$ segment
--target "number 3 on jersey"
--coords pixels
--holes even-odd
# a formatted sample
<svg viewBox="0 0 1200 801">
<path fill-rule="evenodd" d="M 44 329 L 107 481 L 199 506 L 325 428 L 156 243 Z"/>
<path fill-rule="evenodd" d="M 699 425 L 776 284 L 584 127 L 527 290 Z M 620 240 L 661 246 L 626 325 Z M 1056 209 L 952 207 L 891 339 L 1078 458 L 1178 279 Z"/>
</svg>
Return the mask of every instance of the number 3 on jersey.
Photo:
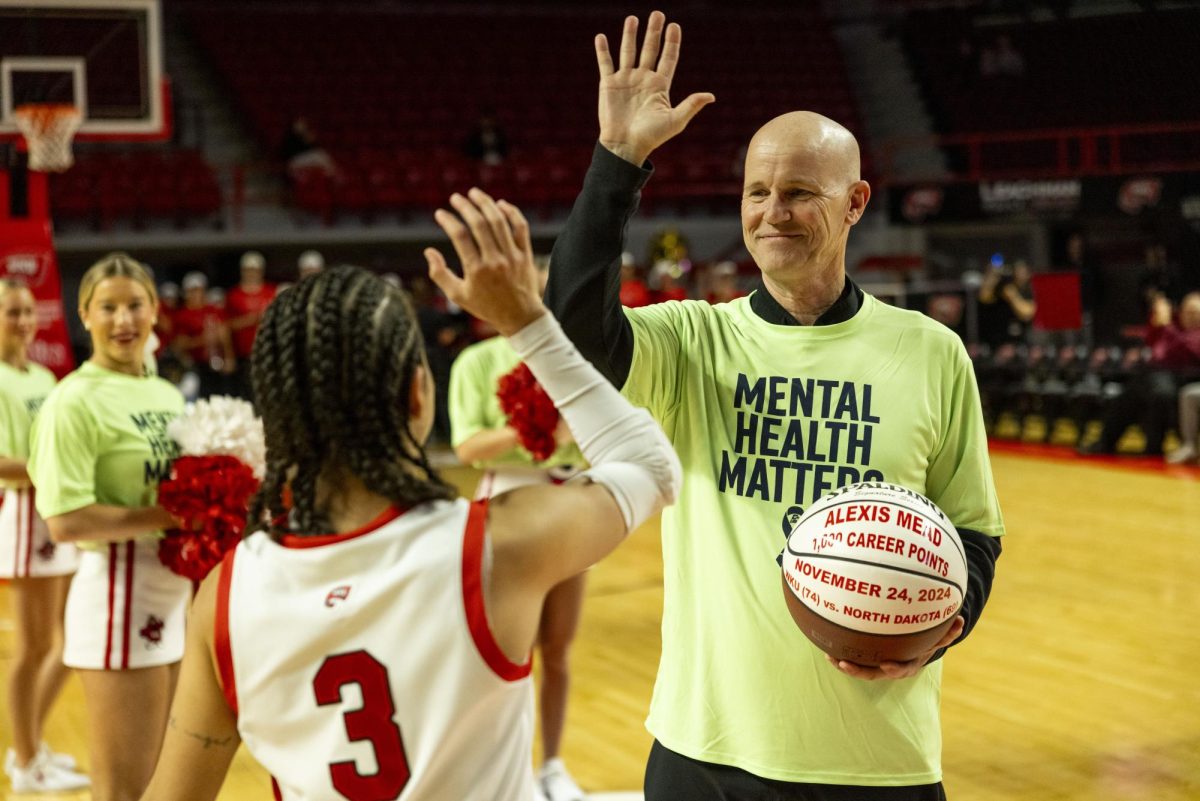
<svg viewBox="0 0 1200 801">
<path fill-rule="evenodd" d="M 375 774 L 361 775 L 354 760 L 332 763 L 329 767 L 334 788 L 349 801 L 395 801 L 409 780 L 410 772 L 400 730 L 394 720 L 395 708 L 386 667 L 364 650 L 326 657 L 312 682 L 318 706 L 342 703 L 342 686 L 357 683 L 362 693 L 362 707 L 343 714 L 347 736 L 351 742 L 367 740 L 373 747 L 378 767 Z"/>
</svg>

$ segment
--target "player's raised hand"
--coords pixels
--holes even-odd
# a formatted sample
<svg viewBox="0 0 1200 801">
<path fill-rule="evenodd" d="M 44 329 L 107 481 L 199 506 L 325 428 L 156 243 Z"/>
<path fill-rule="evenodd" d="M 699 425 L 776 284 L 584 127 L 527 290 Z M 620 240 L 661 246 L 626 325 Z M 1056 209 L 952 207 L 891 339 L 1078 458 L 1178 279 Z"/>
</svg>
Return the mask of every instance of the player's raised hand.
<svg viewBox="0 0 1200 801">
<path fill-rule="evenodd" d="M 615 70 L 606 35 L 600 34 L 595 37 L 595 49 L 600 74 L 599 115 L 601 144 L 622 158 L 640 166 L 652 151 L 682 131 L 694 116 L 707 104 L 716 101 L 712 93 L 694 93 L 675 106 L 671 105 L 669 91 L 679 57 L 682 31 L 677 23 L 667 24 L 663 12 L 653 11 L 649 17 L 640 57 L 637 52 L 638 19 L 634 15 L 625 18 L 618 63 Z"/>
<path fill-rule="evenodd" d="M 547 311 L 542 303 L 537 270 L 534 264 L 528 223 L 518 208 L 504 201 L 497 202 L 479 188 L 472 188 L 466 197 L 456 193 L 450 197 L 450 204 L 459 215 L 439 208 L 435 213 L 435 221 L 447 233 L 462 265 L 462 278 L 455 275 L 448 266 L 442 254 L 434 248 L 425 248 L 429 276 L 455 304 L 491 324 L 503 335 L 512 335 Z"/>
</svg>

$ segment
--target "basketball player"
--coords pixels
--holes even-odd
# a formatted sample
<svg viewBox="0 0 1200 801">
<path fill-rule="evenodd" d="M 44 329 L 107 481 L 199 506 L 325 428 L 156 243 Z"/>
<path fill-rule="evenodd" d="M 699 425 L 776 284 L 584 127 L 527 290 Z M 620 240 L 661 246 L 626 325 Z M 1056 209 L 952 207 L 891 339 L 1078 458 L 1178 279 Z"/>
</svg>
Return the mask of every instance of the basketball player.
<svg viewBox="0 0 1200 801">
<path fill-rule="evenodd" d="M 184 409 L 181 393 L 167 381 L 145 373 L 144 346 L 154 326 L 157 303 L 154 285 L 144 266 L 123 253 L 114 253 L 93 265 L 83 276 L 79 292 L 79 313 L 92 341 L 93 355 L 52 390 L 34 422 L 28 471 L 37 491 L 37 508 L 56 543 L 73 543 L 81 549 L 81 559 L 66 601 L 64 662 L 80 675 L 86 703 L 94 801 L 127 801 L 138 798 L 148 782 L 161 742 L 185 636 L 184 619 L 192 584 L 161 565 L 156 552 L 161 530 L 178 524 L 169 513 L 155 504 L 158 482 L 167 476 L 178 449 L 164 429 Z"/>
<path fill-rule="evenodd" d="M 200 589 L 193 610 L 188 649 L 163 754 L 145 799 L 214 799 L 240 740 L 273 776 L 281 799 L 353 798 L 454 799 L 458 801 L 529 801 L 535 792 L 530 761 L 533 724 L 529 653 L 536 637 L 547 592 L 613 550 L 624 536 L 677 493 L 679 464 L 661 431 L 645 413 L 634 409 L 574 350 L 541 302 L 526 222 L 518 210 L 472 189 L 470 201 L 456 194 L 450 201 L 462 219 L 442 210 L 435 215 L 463 262 L 463 278 L 454 276 L 437 250 L 426 250 L 430 275 L 452 301 L 494 325 L 511 343 L 559 407 L 591 468 L 567 484 L 527 486 L 475 504 L 453 499 L 454 492 L 430 467 L 422 445 L 432 428 L 434 394 L 415 316 L 402 291 L 356 267 L 329 268 L 280 295 L 267 311 L 252 355 L 255 398 L 265 420 L 268 471 L 249 518 L 273 523 L 245 540 Z M 295 503 L 288 514 L 282 496 L 286 487 Z"/>
<path fill-rule="evenodd" d="M 493 337 L 467 346 L 451 365 L 448 399 L 452 431 L 451 441 L 459 460 L 486 470 L 475 493 L 477 499 L 497 496 L 519 486 L 561 482 L 581 468 L 584 459 L 570 436 L 569 428 L 560 420 L 556 435 L 558 447 L 545 462 L 534 463 L 532 455 L 521 446 L 516 429 L 509 425 L 497 397 L 498 380 L 519 365 L 521 360 L 504 337 Z M 536 640 L 543 667 L 538 702 L 543 762 L 538 778 L 540 789 L 550 801 L 582 801 L 584 795 L 559 757 L 569 693 L 569 649 L 578 627 L 586 581 L 584 572 L 561 583 L 548 594 Z M 544 289 L 550 261 L 544 257 L 536 259 L 540 291 Z"/>
<path fill-rule="evenodd" d="M 88 778 L 73 771 L 73 758 L 53 753 L 41 739 L 44 722 L 70 671 L 62 664 L 62 621 L 67 588 L 79 558 L 73 546 L 53 544 L 45 524 L 34 508 L 34 495 L 26 469 L 31 421 L 56 382 L 53 373 L 28 359 L 28 350 L 37 333 L 34 295 L 24 284 L 8 279 L 0 279 L 0 578 L 9 579 L 16 627 L 16 648 L 8 683 L 8 703 L 13 742 L 5 757 L 5 770 L 16 793 L 73 790 L 89 785 Z"/>
<path fill-rule="evenodd" d="M 646 774 L 647 801 L 750 798 L 914 801 L 942 798 L 938 704 L 942 649 L 976 624 L 989 591 L 1003 526 L 994 490 L 976 384 L 963 345 L 953 333 L 922 315 L 894 308 L 864 293 L 844 274 L 847 236 L 866 208 L 871 188 L 860 178 L 858 145 L 848 130 L 821 115 L 798 111 L 770 121 L 755 134 L 747 149 L 741 215 L 745 244 L 763 277 L 751 296 L 716 305 L 687 300 L 622 311 L 616 292 L 623 231 L 649 173 L 646 158 L 682 130 L 713 96 L 695 93 L 672 107 L 668 92 L 679 55 L 681 32 L 660 14 L 654 12 L 638 58 L 636 17 L 626 18 L 617 66 L 602 35 L 595 42 L 600 75 L 600 138 L 582 192 L 554 249 L 547 301 L 577 345 L 635 404 L 647 407 L 667 428 L 688 476 L 679 506 L 663 515 L 665 594 L 661 660 L 647 725 L 655 737 Z M 876 668 L 830 661 L 795 627 L 784 602 L 776 557 L 801 510 L 834 488 L 862 480 L 888 480 L 924 494 L 945 510 L 963 536 L 970 573 L 963 614 L 936 649 L 909 663 L 886 663 Z M 777 53 L 783 73 L 792 54 Z"/>
</svg>

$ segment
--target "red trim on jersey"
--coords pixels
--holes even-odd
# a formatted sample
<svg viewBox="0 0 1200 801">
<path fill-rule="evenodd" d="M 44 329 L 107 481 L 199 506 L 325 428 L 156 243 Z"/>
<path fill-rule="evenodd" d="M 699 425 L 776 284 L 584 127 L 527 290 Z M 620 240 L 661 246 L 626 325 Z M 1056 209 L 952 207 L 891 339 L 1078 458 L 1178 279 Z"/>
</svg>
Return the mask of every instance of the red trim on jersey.
<svg viewBox="0 0 1200 801">
<path fill-rule="evenodd" d="M 276 801 L 283 801 L 282 793 L 277 781 L 274 776 L 270 776 L 273 796 Z"/>
<path fill-rule="evenodd" d="M 129 668 L 129 663 L 133 598 L 133 583 L 135 542 L 131 540 L 126 542 L 125 604 L 124 617 L 124 634 L 121 669 L 124 670 Z"/>
<path fill-rule="evenodd" d="M 532 659 L 527 659 L 524 664 L 516 664 L 507 657 L 496 642 L 488 624 L 482 589 L 482 568 L 488 503 L 486 499 L 472 503 L 464 533 L 462 571 L 463 600 L 468 626 L 478 651 L 486 663 L 499 677 L 508 681 L 516 681 L 527 677 L 531 671 Z"/>
<path fill-rule="evenodd" d="M 284 535 L 280 541 L 283 546 L 289 548 L 313 548 L 344 541 L 368 534 L 378 529 L 402 515 L 407 510 L 394 506 L 390 506 L 377 517 L 360 528 L 348 532 L 342 533 L 315 535 Z"/>
<path fill-rule="evenodd" d="M 104 666 L 106 670 L 111 669 L 111 655 L 114 624 L 116 573 L 117 543 L 109 543 L 109 574 L 107 631 L 105 651 L 105 661 Z"/>
<path fill-rule="evenodd" d="M 219 566 L 219 571 L 214 622 L 214 639 L 213 644 L 215 659 L 218 669 L 218 676 L 226 702 L 236 718 L 238 711 L 237 693 L 229 631 L 229 599 L 236 549 L 228 553 Z"/>
</svg>

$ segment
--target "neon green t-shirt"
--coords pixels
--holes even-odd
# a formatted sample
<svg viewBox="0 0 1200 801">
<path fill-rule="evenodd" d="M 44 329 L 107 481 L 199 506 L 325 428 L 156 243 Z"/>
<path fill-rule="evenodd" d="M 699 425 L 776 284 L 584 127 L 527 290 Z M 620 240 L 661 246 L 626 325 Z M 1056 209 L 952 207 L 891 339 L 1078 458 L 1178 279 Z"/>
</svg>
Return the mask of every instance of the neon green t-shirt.
<svg viewBox="0 0 1200 801">
<path fill-rule="evenodd" d="M 507 418 L 502 410 L 496 393 L 499 379 L 520 365 L 520 358 L 504 338 L 497 336 L 468 346 L 461 352 L 452 365 L 449 385 L 448 402 L 452 432 L 452 445 L 456 448 L 479 432 L 501 428 L 507 424 Z M 535 462 L 531 454 L 523 447 L 518 447 L 484 463 L 476 463 L 474 467 L 491 467 L 505 465 L 549 467 L 559 465 L 585 466 L 585 460 L 577 445 L 572 443 L 558 447 L 545 462 Z"/>
<path fill-rule="evenodd" d="M 0 360 L 0 457 L 24 461 L 29 458 L 29 433 L 35 415 L 55 385 L 56 379 L 51 371 L 39 364 L 29 363 L 23 371 Z M 9 481 L 0 481 L 0 488 L 15 488 L 23 486 L 25 482 Z"/>
<path fill-rule="evenodd" d="M 683 462 L 685 478 L 679 502 L 663 512 L 664 601 L 662 654 L 647 726 L 664 747 L 699 760 L 736 766 L 754 774 L 783 781 L 859 785 L 919 785 L 941 780 L 940 660 L 908 680 L 864 682 L 839 673 L 796 627 L 785 605 L 776 557 L 801 510 L 832 489 L 862 480 L 890 481 L 928 495 L 958 525 L 996 536 L 1003 534 L 973 371 L 962 344 L 954 333 L 920 314 L 889 307 L 868 295 L 853 319 L 828 326 L 788 326 L 766 323 L 751 310 L 748 297 L 717 306 L 689 301 L 625 310 L 635 333 L 634 361 L 623 391 L 632 402 L 647 407 L 662 424 Z"/>
<path fill-rule="evenodd" d="M 156 504 L 158 483 L 169 475 L 172 461 L 179 453 L 178 445 L 166 432 L 167 424 L 184 411 L 184 397 L 171 383 L 154 376 L 137 377 L 108 370 L 89 361 L 63 379 L 46 400 L 33 425 L 29 471 L 37 490 L 36 505 L 44 519 L 96 504 L 138 508 Z"/>
</svg>

